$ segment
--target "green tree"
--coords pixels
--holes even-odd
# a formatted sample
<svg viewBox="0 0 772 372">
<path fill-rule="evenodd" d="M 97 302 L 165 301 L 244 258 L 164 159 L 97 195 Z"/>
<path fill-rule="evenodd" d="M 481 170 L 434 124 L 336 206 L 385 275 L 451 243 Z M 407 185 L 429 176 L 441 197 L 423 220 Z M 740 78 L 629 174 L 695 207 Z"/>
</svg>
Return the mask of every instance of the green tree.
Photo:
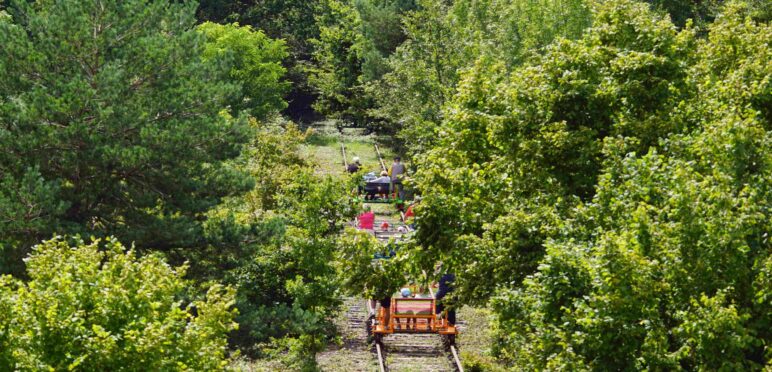
<svg viewBox="0 0 772 372">
<path fill-rule="evenodd" d="M 228 57 L 232 58 L 232 65 L 230 75 L 234 82 L 241 86 L 243 98 L 233 103 L 232 108 L 238 111 L 242 110 L 259 119 L 263 119 L 286 108 L 287 104 L 283 98 L 287 93 L 290 87 L 289 82 L 283 80 L 286 69 L 282 66 L 282 62 L 288 55 L 283 41 L 270 39 L 261 31 L 255 31 L 249 26 L 240 26 L 236 24 L 223 25 L 207 22 L 196 27 L 206 36 L 207 42 L 203 55 L 206 60 Z"/>
<path fill-rule="evenodd" d="M 346 2 L 337 0 L 326 0 L 324 10 L 316 16 L 320 31 L 319 37 L 311 41 L 314 47 L 313 59 L 314 63 L 308 71 L 309 82 L 318 94 L 318 98 L 313 107 L 319 112 L 327 115 L 341 118 L 348 121 L 362 122 L 362 100 L 361 87 L 358 83 L 362 63 L 357 51 L 362 36 L 358 32 L 360 21 L 358 14 L 354 8 Z"/>
<path fill-rule="evenodd" d="M 224 197 L 242 192 L 253 186 L 245 176 L 223 165 L 223 161 L 237 156 L 249 133 L 244 120 L 229 120 L 219 113 L 238 94 L 238 87 L 228 82 L 229 61 L 218 58 L 203 60 L 204 37 L 194 29 L 194 2 L 172 3 L 161 1 L 86 2 L 71 0 L 54 2 L 15 2 L 8 10 L 13 17 L 11 22 L 0 22 L 0 144 L 0 172 L 4 178 L 2 196 L 19 195 L 20 185 L 26 183 L 31 202 L 25 207 L 48 219 L 47 225 L 58 226 L 59 231 L 118 236 L 121 240 L 135 242 L 141 248 L 195 247 L 202 245 L 201 222 L 204 214 Z M 51 231 L 39 226 L 12 230 L 12 242 L 38 241 Z M 28 245 L 17 245 L 21 256 Z M 0 210 L 15 210 L 13 204 Z"/>
<path fill-rule="evenodd" d="M 340 303 L 334 260 L 337 247 L 337 237 L 346 222 L 353 218 L 354 207 L 347 194 L 344 182 L 315 174 L 315 163 L 303 155 L 301 146 L 305 143 L 308 133 L 300 131 L 294 124 L 261 123 L 253 120 L 256 136 L 233 166 L 250 174 L 257 186 L 244 195 L 226 199 L 222 205 L 209 212 L 205 227 L 206 238 L 212 245 L 189 256 L 192 275 L 205 280 L 217 280 L 238 288 L 236 305 L 239 310 L 238 322 L 240 327 L 231 341 L 250 356 L 279 358 L 288 350 L 287 368 L 298 368 L 314 363 L 314 353 L 324 346 L 334 331 L 330 320 Z M 283 351 L 274 355 L 272 349 Z"/>
<path fill-rule="evenodd" d="M 305 66 L 310 62 L 313 48 L 310 40 L 319 38 L 320 32 L 315 16 L 324 8 L 325 0 L 201 0 L 198 12 L 199 20 L 220 23 L 238 22 L 243 25 L 249 25 L 264 32 L 271 38 L 285 40 L 291 58 L 285 59 L 284 64 L 287 69 L 287 79 L 292 83 L 287 98 L 289 106 L 284 112 L 295 120 L 306 120 L 315 118 L 311 105 L 315 99 L 314 90 L 309 84 Z"/>
<path fill-rule="evenodd" d="M 353 3 L 361 21 L 359 32 L 362 36 L 361 45 L 358 51 L 359 56 L 362 61 L 360 81 L 365 83 L 377 80 L 390 70 L 386 60 L 405 39 L 402 23 L 403 14 L 416 8 L 416 3 L 412 0 L 357 0 Z"/>
<path fill-rule="evenodd" d="M 451 2 L 418 1 L 418 9 L 407 13 L 402 19 L 407 39 L 389 58 L 389 72 L 372 89 L 371 94 L 378 104 L 372 114 L 400 128 L 400 137 L 411 154 L 423 153 L 432 147 L 439 136 L 441 123 L 444 119 L 443 108 L 455 93 L 463 71 L 475 68 L 476 61 L 481 58 L 492 58 L 503 63 L 509 71 L 524 62 L 531 54 L 538 53 L 556 37 L 577 38 L 590 23 L 589 9 L 582 0 L 549 1 L 460 0 Z"/>
<path fill-rule="evenodd" d="M 708 24 L 712 22 L 723 0 L 672 0 L 668 1 L 658 0 L 647 0 L 656 8 L 661 9 L 669 14 L 673 22 L 680 27 L 683 27 L 689 19 L 693 20 L 695 23 L 703 25 Z"/>
<path fill-rule="evenodd" d="M 393 249 L 391 245 L 384 245 L 367 232 L 350 229 L 345 231 L 338 242 L 336 263 L 341 281 L 341 287 L 350 295 L 368 299 L 381 299 L 392 296 L 405 282 L 405 265 L 397 258 L 382 259 L 374 262 L 376 256 L 388 257 L 393 253 L 388 250 Z"/>
<path fill-rule="evenodd" d="M 2 239 L 0 243 L 0 271 L 19 273 L 23 272 L 23 258 L 25 254 L 25 249 L 14 249 L 20 246 L 31 246 L 37 242 L 36 237 L 53 234 L 60 225 L 60 220 L 66 210 L 67 204 L 57 198 L 60 189 L 58 183 L 44 180 L 37 169 L 28 169 L 20 175 L 21 179 L 17 179 L 12 175 L 5 175 L 0 183 L 0 235 Z"/>
<path fill-rule="evenodd" d="M 514 286 L 535 269 L 544 251 L 543 243 L 559 232 L 559 227 L 577 202 L 591 198 L 603 163 L 605 138 L 624 135 L 628 151 L 641 151 L 657 145 L 661 136 L 684 130 L 689 123 L 665 120 L 692 91 L 685 68 L 694 49 L 693 34 L 689 29 L 679 33 L 670 22 L 651 13 L 645 4 L 629 1 L 602 3 L 595 10 L 593 26 L 579 40 L 558 39 L 542 54 L 509 73 L 506 62 L 484 56 L 463 73 L 453 98 L 445 105 L 443 122 L 436 129 L 435 146 L 419 157 L 421 167 L 414 178 L 415 185 L 425 192 L 417 237 L 429 257 L 445 255 L 465 274 L 457 276 L 460 293 L 467 301 L 485 303 L 495 291 L 495 284 Z"/>
<path fill-rule="evenodd" d="M 224 370 L 228 363 L 227 334 L 237 326 L 233 321 L 234 289 L 211 286 L 204 298 L 191 302 L 182 301 L 188 284 L 183 278 L 186 268 L 171 268 L 158 254 L 137 258 L 133 250 L 126 250 L 117 240 L 109 239 L 103 244 L 97 241 L 87 244 L 78 240 L 72 246 L 62 239 L 54 239 L 36 246 L 27 261 L 29 281 L 21 282 L 9 276 L 0 277 L 0 369 L 7 370 Z"/>
<path fill-rule="evenodd" d="M 320 32 L 319 37 L 312 40 L 314 48 L 313 57 L 313 65 L 309 69 L 309 81 L 319 94 L 315 107 L 321 113 L 375 129 L 374 118 L 370 112 L 375 107 L 375 103 L 368 88 L 369 84 L 381 78 L 389 69 L 386 59 L 404 40 L 405 36 L 402 27 L 402 15 L 416 7 L 412 0 L 362 0 L 350 1 L 326 0 L 319 9 L 316 17 Z"/>
<path fill-rule="evenodd" d="M 266 33 L 270 38 L 286 40 L 294 59 L 305 60 L 311 53 L 310 39 L 317 37 L 319 33 L 314 17 L 323 1 L 317 0 L 201 0 L 197 12 L 199 20 L 204 22 L 225 23 L 235 22 L 245 25 L 249 25 Z"/>
<path fill-rule="evenodd" d="M 496 319 L 497 353 L 519 369 L 638 370 L 760 370 L 769 366 L 770 320 L 769 264 L 772 247 L 768 238 L 772 168 L 769 101 L 772 70 L 767 62 L 772 52 L 767 44 L 772 32 L 769 24 L 753 21 L 754 10 L 743 2 L 733 2 L 724 8 L 704 40 L 697 41 L 684 68 L 684 85 L 694 87 L 694 94 L 681 98 L 666 115 L 657 114 L 653 122 L 663 131 L 643 149 L 638 145 L 646 142 L 650 119 L 636 115 L 625 117 L 636 110 L 624 109 L 625 123 L 640 123 L 605 138 L 602 151 L 603 160 L 593 197 L 564 212 L 552 235 L 544 241 L 546 252 L 535 273 L 525 279 L 522 285 L 498 290 L 492 302 Z M 612 12 L 596 17 L 607 20 L 618 11 L 640 6 L 621 1 L 606 5 Z M 648 26 L 628 35 L 627 39 L 645 43 Z M 656 73 L 624 80 L 633 86 Z M 689 33 L 680 33 L 676 39 L 691 45 Z M 679 60 L 678 53 L 664 57 L 672 63 Z M 604 24 L 594 28 L 613 30 Z"/>
</svg>

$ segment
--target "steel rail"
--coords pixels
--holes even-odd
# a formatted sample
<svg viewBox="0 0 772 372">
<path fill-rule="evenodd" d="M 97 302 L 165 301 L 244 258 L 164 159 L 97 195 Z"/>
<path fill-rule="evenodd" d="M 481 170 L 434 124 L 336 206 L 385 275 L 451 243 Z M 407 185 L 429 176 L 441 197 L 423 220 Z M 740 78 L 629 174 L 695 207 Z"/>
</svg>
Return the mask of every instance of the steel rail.
<svg viewBox="0 0 772 372">
<path fill-rule="evenodd" d="M 379 161 L 383 171 L 388 171 L 388 169 L 386 167 L 381 154 L 379 150 L 379 148 L 377 144 L 374 144 L 374 145 L 376 152 L 377 155 L 379 159 Z"/>
<path fill-rule="evenodd" d="M 376 348 L 379 361 L 379 366 L 380 372 L 386 372 L 385 359 L 383 356 L 383 353 L 381 348 L 381 344 L 376 342 Z"/>
<path fill-rule="evenodd" d="M 461 362 L 457 351 L 455 345 L 450 345 L 450 349 L 452 353 L 455 365 L 458 371 L 459 372 L 464 372 L 463 366 Z"/>
<path fill-rule="evenodd" d="M 347 157 L 346 154 L 345 145 L 341 143 L 341 148 L 343 160 L 343 165 L 346 167 L 348 167 Z"/>
<path fill-rule="evenodd" d="M 464 372 L 464 369 L 460 359 L 459 354 L 455 346 L 456 345 L 450 345 L 450 351 L 452 355 L 452 359 L 454 367 L 457 372 Z M 384 352 L 381 343 L 376 342 L 375 345 L 378 358 L 380 372 L 384 372 L 388 371 L 386 366 Z"/>
</svg>

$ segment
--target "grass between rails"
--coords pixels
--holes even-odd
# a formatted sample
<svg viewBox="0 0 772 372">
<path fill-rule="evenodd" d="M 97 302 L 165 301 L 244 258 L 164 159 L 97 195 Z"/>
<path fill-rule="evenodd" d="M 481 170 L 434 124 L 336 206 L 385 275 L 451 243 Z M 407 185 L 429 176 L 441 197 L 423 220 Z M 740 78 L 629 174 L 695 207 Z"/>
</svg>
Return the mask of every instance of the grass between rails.
<svg viewBox="0 0 772 372">
<path fill-rule="evenodd" d="M 350 163 L 355 156 L 360 157 L 363 168 L 366 172 L 374 171 L 379 172 L 381 168 L 374 146 L 378 141 L 378 136 L 373 134 L 365 135 L 363 129 L 351 128 L 338 129 L 333 121 L 329 120 L 315 123 L 310 127 L 313 131 L 302 151 L 307 158 L 315 162 L 318 170 L 321 174 L 327 174 L 333 176 L 343 175 L 345 171 L 341 149 L 341 144 L 345 145 L 347 158 Z M 380 150 L 387 168 L 391 162 L 393 154 L 390 149 L 381 147 Z"/>
</svg>

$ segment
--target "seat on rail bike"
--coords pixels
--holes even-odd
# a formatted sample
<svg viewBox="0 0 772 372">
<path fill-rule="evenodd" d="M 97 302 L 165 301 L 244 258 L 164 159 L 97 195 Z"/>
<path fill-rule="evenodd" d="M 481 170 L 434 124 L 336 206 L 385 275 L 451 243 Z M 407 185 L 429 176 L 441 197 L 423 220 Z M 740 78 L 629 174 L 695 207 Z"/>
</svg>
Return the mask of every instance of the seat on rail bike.
<svg viewBox="0 0 772 372">
<path fill-rule="evenodd" d="M 391 298 L 391 307 L 387 308 L 381 307 L 371 331 L 376 335 L 376 340 L 380 340 L 383 335 L 395 333 L 432 333 L 444 336 L 450 336 L 452 340 L 458 331 L 455 325 L 447 323 L 444 311 L 438 319 L 436 315 L 436 300 L 433 298 Z"/>
<path fill-rule="evenodd" d="M 370 200 L 381 199 L 388 199 L 391 192 L 391 183 L 386 183 L 366 182 L 363 189 L 366 199 Z"/>
</svg>

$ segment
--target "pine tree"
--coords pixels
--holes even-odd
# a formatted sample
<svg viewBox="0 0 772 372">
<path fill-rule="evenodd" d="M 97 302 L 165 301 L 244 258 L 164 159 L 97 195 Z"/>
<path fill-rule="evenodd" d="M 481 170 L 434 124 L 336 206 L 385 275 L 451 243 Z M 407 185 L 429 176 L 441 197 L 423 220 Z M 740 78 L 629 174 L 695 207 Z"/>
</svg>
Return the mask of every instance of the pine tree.
<svg viewBox="0 0 772 372">
<path fill-rule="evenodd" d="M 224 166 L 224 162 L 237 156 L 248 137 L 248 124 L 223 114 L 223 107 L 238 97 L 238 87 L 228 83 L 229 61 L 224 58 L 201 59 L 206 38 L 194 29 L 196 3 L 132 0 L 104 0 L 94 1 L 64 0 L 28 2 L 15 0 L 7 10 L 10 17 L 0 21 L 0 131 L 0 220 L 15 223 L 0 223 L 0 241 L 23 248 L 51 233 L 56 225 L 58 233 L 111 234 L 144 248 L 192 247 L 202 244 L 200 225 L 204 213 L 218 203 L 221 198 L 250 188 L 249 178 Z M 16 212 L 21 208 L 31 212 L 24 215 Z M 37 222 L 45 219 L 51 222 L 41 226 Z"/>
</svg>

